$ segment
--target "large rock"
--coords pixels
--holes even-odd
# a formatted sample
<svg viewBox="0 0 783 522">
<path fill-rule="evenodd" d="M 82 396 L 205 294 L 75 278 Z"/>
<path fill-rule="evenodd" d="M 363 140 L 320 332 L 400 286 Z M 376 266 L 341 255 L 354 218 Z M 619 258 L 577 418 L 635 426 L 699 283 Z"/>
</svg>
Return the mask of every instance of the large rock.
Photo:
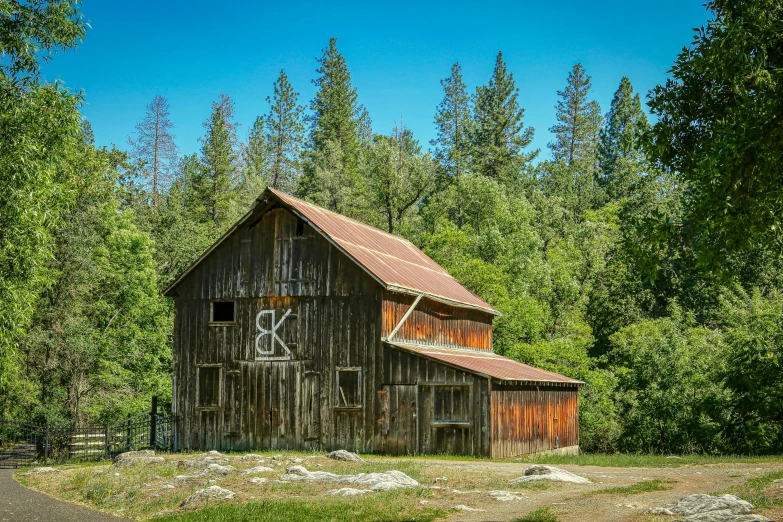
<svg viewBox="0 0 783 522">
<path fill-rule="evenodd" d="M 233 499 L 235 493 L 229 490 L 216 486 L 210 486 L 210 487 L 198 490 L 194 493 L 182 501 L 180 505 L 182 507 L 202 502 Z"/>
<path fill-rule="evenodd" d="M 374 491 L 414 487 L 419 486 L 418 482 L 400 471 L 394 470 L 378 473 L 362 473 L 355 475 L 338 475 L 333 473 L 320 471 L 311 472 L 302 466 L 291 466 L 280 479 L 282 481 L 322 481 L 360 485 L 367 487 Z"/>
<path fill-rule="evenodd" d="M 228 462 L 228 459 L 220 457 L 212 456 L 208 456 L 201 459 L 196 460 L 194 459 L 182 460 L 178 462 L 178 465 L 190 468 L 203 468 L 208 466 L 211 464 L 223 464 Z"/>
<path fill-rule="evenodd" d="M 360 462 L 364 462 L 364 460 L 356 454 L 345 450 L 338 450 L 332 452 L 327 455 L 328 458 L 341 461 Z"/>
<path fill-rule="evenodd" d="M 488 495 L 496 500 L 505 502 L 508 501 L 522 500 L 525 498 L 508 491 L 498 490 L 488 491 Z"/>
<path fill-rule="evenodd" d="M 132 451 L 123 453 L 117 456 L 113 464 L 118 467 L 139 464 L 157 464 L 165 462 L 164 457 L 156 457 L 154 450 L 141 450 L 137 451 Z"/>
<path fill-rule="evenodd" d="M 559 468 L 555 467 L 540 465 L 534 465 L 525 470 L 524 476 L 512 480 L 511 484 L 543 480 L 548 481 L 574 483 L 590 483 L 589 479 Z"/>
<path fill-rule="evenodd" d="M 355 496 L 371 492 L 371 490 L 350 488 L 341 488 L 337 489 L 328 490 L 326 493 L 330 495 L 341 496 Z"/>
<path fill-rule="evenodd" d="M 47 467 L 37 467 L 39 468 L 34 468 L 23 474 L 26 475 L 36 475 L 41 474 L 58 473 L 61 471 L 55 468 Z"/>
<path fill-rule="evenodd" d="M 657 508 L 647 509 L 647 513 L 654 514 L 683 516 L 682 522 L 766 522 L 770 519 L 752 513 L 754 508 L 752 504 L 732 495 L 713 496 L 705 494 L 694 494 L 683 498 L 676 503 Z"/>
<path fill-rule="evenodd" d="M 210 478 L 218 476 L 225 476 L 235 471 L 234 466 L 222 466 L 218 464 L 209 464 L 208 466 L 198 471 L 186 475 L 182 475 L 175 477 L 174 481 L 184 481 L 205 478 Z"/>
<path fill-rule="evenodd" d="M 243 471 L 241 474 L 246 475 L 262 473 L 270 472 L 274 471 L 274 469 L 269 467 L 263 466 L 258 466 Z"/>
</svg>

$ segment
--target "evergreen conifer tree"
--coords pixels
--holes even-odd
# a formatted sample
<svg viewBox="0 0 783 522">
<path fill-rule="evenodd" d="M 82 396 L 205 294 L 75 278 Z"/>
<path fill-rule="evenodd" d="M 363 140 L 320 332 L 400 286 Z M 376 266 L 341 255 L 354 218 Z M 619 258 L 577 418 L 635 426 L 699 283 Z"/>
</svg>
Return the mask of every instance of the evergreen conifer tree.
<svg viewBox="0 0 783 522">
<path fill-rule="evenodd" d="M 623 77 L 619 87 L 612 100 L 610 109 L 606 116 L 606 125 L 600 134 L 598 152 L 601 175 L 601 182 L 610 198 L 617 199 L 627 196 L 634 181 L 645 165 L 645 158 L 640 142 L 641 135 L 649 128 L 649 123 L 642 108 L 639 93 L 634 94 L 632 85 L 628 77 Z"/>
<path fill-rule="evenodd" d="M 293 191 L 300 175 L 301 159 L 304 135 L 303 113 L 304 109 L 298 102 L 299 93 L 295 92 L 283 70 L 281 70 L 280 75 L 274 86 L 274 99 L 267 97 L 267 102 L 270 106 L 270 112 L 263 117 L 263 131 L 269 162 L 269 185 L 276 189 L 280 189 L 289 192 Z"/>
<path fill-rule="evenodd" d="M 451 76 L 440 81 L 444 91 L 444 98 L 438 106 L 435 118 L 437 138 L 430 143 L 435 147 L 434 156 L 441 166 L 442 173 L 451 178 L 459 176 L 469 170 L 472 126 L 471 101 L 463 80 L 459 63 L 455 63 L 451 70 Z"/>
<path fill-rule="evenodd" d="M 335 38 L 331 38 L 329 44 L 319 59 L 318 78 L 312 81 L 318 89 L 315 97 L 310 104 L 312 114 L 309 119 L 311 125 L 310 134 L 310 155 L 304 179 L 298 194 L 308 197 L 313 196 L 323 187 L 323 182 L 318 180 L 318 172 L 324 169 L 323 165 L 328 164 L 328 171 L 340 177 L 344 186 L 338 193 L 350 196 L 355 191 L 354 186 L 360 184 L 359 167 L 361 159 L 363 137 L 367 134 L 369 126 L 369 117 L 365 109 L 358 102 L 357 92 L 351 81 L 351 76 L 344 56 L 338 51 Z M 332 197 L 320 202 L 335 210 L 334 205 L 343 206 Z M 328 154 L 328 158 L 320 157 Z M 336 168 L 340 173 L 333 172 Z"/>
<path fill-rule="evenodd" d="M 220 99 L 213 103 L 211 116 L 203 123 L 207 133 L 201 140 L 202 145 L 199 171 L 193 184 L 193 189 L 206 212 L 205 218 L 210 220 L 219 227 L 228 223 L 232 216 L 232 205 L 235 195 L 235 187 L 238 158 L 236 128 L 233 117 L 234 103 L 226 94 L 221 94 Z"/>
<path fill-rule="evenodd" d="M 173 125 L 170 119 L 169 104 L 165 97 L 157 95 L 146 107 L 145 117 L 135 125 L 135 137 L 128 139 L 131 149 L 131 156 L 138 162 L 151 193 L 153 207 L 157 208 L 160 201 L 160 195 L 172 180 L 178 157 L 177 148 L 171 131 Z"/>
<path fill-rule="evenodd" d="M 523 122 L 524 110 L 518 103 L 518 91 L 512 74 L 508 72 L 501 53 L 499 51 L 491 79 L 487 85 L 478 87 L 474 99 L 473 166 L 474 172 L 499 181 L 512 184 L 519 179 L 521 173 L 538 152 L 525 153 L 524 149 L 531 143 L 534 131 L 532 127 L 524 128 Z"/>
<path fill-rule="evenodd" d="M 586 73 L 581 64 L 576 64 L 568 75 L 568 83 L 564 91 L 558 91 L 558 95 L 562 98 L 556 105 L 558 122 L 549 130 L 555 134 L 555 141 L 549 144 L 555 161 L 562 160 L 567 166 L 571 167 L 578 163 L 581 169 L 595 169 L 597 165 L 597 156 L 598 138 L 601 127 L 600 107 L 597 102 L 588 100 L 591 88 L 591 78 Z"/>
</svg>

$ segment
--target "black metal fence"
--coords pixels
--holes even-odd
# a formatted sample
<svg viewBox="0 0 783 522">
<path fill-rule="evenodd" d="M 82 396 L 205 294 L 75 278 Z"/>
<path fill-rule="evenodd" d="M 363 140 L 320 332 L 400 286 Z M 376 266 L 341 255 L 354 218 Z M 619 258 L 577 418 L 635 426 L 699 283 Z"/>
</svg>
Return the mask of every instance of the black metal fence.
<svg viewBox="0 0 783 522">
<path fill-rule="evenodd" d="M 175 419 L 171 416 L 162 415 L 157 412 L 157 401 L 153 399 L 152 409 L 127 418 L 121 422 L 99 426 L 77 426 L 45 423 L 41 424 L 32 424 L 4 419 L 0 419 L 0 468 L 17 468 L 21 466 L 33 466 L 64 462 L 73 459 L 84 460 L 112 458 L 123 452 L 144 449 L 154 449 L 160 451 L 176 451 L 175 430 Z"/>
</svg>

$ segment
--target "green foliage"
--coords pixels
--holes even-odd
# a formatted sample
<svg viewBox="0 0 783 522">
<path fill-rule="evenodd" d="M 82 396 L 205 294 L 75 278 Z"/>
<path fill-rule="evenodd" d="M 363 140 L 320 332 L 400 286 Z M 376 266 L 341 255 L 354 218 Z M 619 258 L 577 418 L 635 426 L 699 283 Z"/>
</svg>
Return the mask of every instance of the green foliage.
<svg viewBox="0 0 783 522">
<path fill-rule="evenodd" d="M 316 97 L 310 102 L 310 158 L 306 166 L 305 176 L 299 189 L 299 194 L 338 212 L 347 212 L 355 195 L 362 194 L 362 183 L 360 169 L 363 153 L 363 142 L 368 140 L 369 116 L 363 106 L 359 104 L 357 92 L 351 81 L 351 75 L 344 57 L 336 48 L 336 38 L 332 38 L 319 61 L 318 78 L 313 81 L 317 88 Z M 330 185 L 324 194 L 323 185 Z"/>
<path fill-rule="evenodd" d="M 677 175 L 680 183 L 687 187 L 684 198 L 685 212 L 681 225 L 689 229 L 688 236 L 702 262 L 717 270 L 725 269 L 721 262 L 731 253 L 748 249 L 758 242 L 767 243 L 780 255 L 783 198 L 780 188 L 783 181 L 780 165 L 783 160 L 783 138 L 779 116 L 783 111 L 780 69 L 783 59 L 783 11 L 775 0 L 729 2 L 722 0 L 713 0 L 707 4 L 714 17 L 706 26 L 696 31 L 692 44 L 681 52 L 671 70 L 672 78 L 652 91 L 649 106 L 658 119 L 652 130 L 649 153 L 662 167 Z"/>
<path fill-rule="evenodd" d="M 294 91 L 285 72 L 281 70 L 280 76 L 274 85 L 274 100 L 267 96 L 267 102 L 270 106 L 270 112 L 263 117 L 263 139 L 269 163 L 268 186 L 289 192 L 295 192 L 298 182 L 298 178 L 301 174 L 301 159 L 304 136 L 303 107 L 297 104 L 299 94 Z M 262 190 L 266 187 L 258 187 Z"/>
<path fill-rule="evenodd" d="M 471 101 L 464 83 L 459 63 L 455 63 L 451 70 L 451 76 L 441 81 L 444 92 L 444 98 L 437 108 L 435 119 L 435 123 L 437 130 L 437 138 L 431 142 L 435 149 L 433 155 L 440 164 L 442 174 L 448 177 L 457 177 L 469 171 L 471 155 L 471 137 L 473 130 L 473 125 Z"/>
<path fill-rule="evenodd" d="M 674 306 L 670 317 L 640 322 L 620 330 L 610 337 L 612 348 L 607 357 L 618 379 L 617 403 L 623 428 L 618 443 L 620 450 L 656 453 L 714 453 L 723 449 L 721 427 L 724 423 L 728 394 L 722 385 L 719 372 L 726 350 L 720 333 L 694 324 L 693 319 Z"/>
<path fill-rule="evenodd" d="M 641 145 L 642 136 L 650 129 L 647 118 L 642 108 L 639 93 L 634 94 L 632 85 L 628 77 L 623 77 L 619 87 L 613 97 L 610 110 L 606 116 L 606 127 L 601 130 L 598 148 L 598 156 L 600 167 L 600 181 L 610 201 L 631 196 L 634 186 L 645 170 L 645 158 Z"/>
<path fill-rule="evenodd" d="M 559 522 L 560 520 L 555 514 L 552 509 L 547 507 L 548 508 L 540 508 L 533 511 L 529 513 L 523 517 L 515 519 L 514 522 Z"/>
<path fill-rule="evenodd" d="M 586 74 L 582 65 L 578 63 L 573 68 L 568 77 L 568 82 L 564 91 L 557 91 L 560 98 L 556 107 L 556 115 L 558 123 L 549 130 L 555 134 L 555 141 L 549 144 L 555 161 L 563 161 L 567 166 L 593 171 L 596 167 L 596 159 L 599 133 L 602 123 L 600 107 L 596 101 L 590 101 L 588 97 L 592 88 L 590 76 Z"/>
<path fill-rule="evenodd" d="M 660 491 L 664 491 L 672 489 L 668 484 L 674 483 L 671 481 L 654 479 L 656 480 L 648 480 L 636 483 L 626 487 L 616 487 L 603 489 L 593 492 L 593 494 L 609 494 L 632 495 L 650 492 Z"/>
<path fill-rule="evenodd" d="M 732 447 L 741 452 L 751 454 L 777 453 L 783 451 L 783 296 L 780 291 L 763 292 L 757 289 L 750 293 L 737 289 L 733 292 L 727 292 L 721 298 L 719 320 L 724 329 L 724 339 L 728 352 L 724 375 L 726 386 L 731 392 L 731 413 L 729 435 Z"/>
<path fill-rule="evenodd" d="M 538 151 L 525 153 L 524 149 L 532 143 L 534 128 L 525 129 L 523 121 L 524 111 L 517 100 L 518 94 L 513 74 L 508 72 L 502 53 L 498 53 L 493 73 L 487 85 L 478 87 L 474 97 L 473 150 L 473 172 L 503 182 L 516 182 L 530 161 L 536 157 Z"/>
<path fill-rule="evenodd" d="M 24 83 L 32 82 L 38 76 L 41 61 L 49 61 L 53 52 L 60 50 L 66 50 L 77 45 L 85 36 L 86 26 L 79 11 L 80 0 L 35 0 L 31 1 L 9 0 L 0 4 L 0 53 L 4 58 L 0 68 L 3 78 L 17 77 Z"/>
<path fill-rule="evenodd" d="M 392 137 L 377 135 L 367 152 L 367 169 L 369 200 L 371 205 L 383 216 L 387 230 L 391 233 L 398 232 L 404 219 L 414 213 L 414 206 L 420 202 L 427 191 L 434 185 L 434 162 L 428 154 L 422 154 L 421 147 L 409 129 L 397 126 Z"/>
</svg>

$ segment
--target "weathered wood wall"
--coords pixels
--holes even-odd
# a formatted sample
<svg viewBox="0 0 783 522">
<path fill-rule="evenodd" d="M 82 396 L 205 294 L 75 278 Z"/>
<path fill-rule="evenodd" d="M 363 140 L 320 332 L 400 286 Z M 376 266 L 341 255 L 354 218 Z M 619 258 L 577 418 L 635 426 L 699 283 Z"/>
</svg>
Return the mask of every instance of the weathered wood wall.
<svg viewBox="0 0 783 522">
<path fill-rule="evenodd" d="M 412 453 L 408 448 L 415 447 L 417 453 L 426 454 L 450 453 L 483 456 L 490 456 L 490 433 L 489 384 L 488 379 L 385 345 L 384 350 L 382 377 L 385 387 L 380 393 L 383 405 L 387 395 L 390 405 L 387 413 L 383 412 L 379 421 L 378 441 L 375 446 L 376 452 L 394 454 Z M 415 396 L 416 410 L 404 416 L 406 410 L 394 402 L 395 390 L 407 388 L 401 395 L 407 397 Z M 445 394 L 437 391 L 456 387 L 463 389 L 463 399 L 456 408 L 451 393 L 452 404 L 436 405 L 436 400 L 449 401 Z M 438 419 L 435 414 L 450 411 L 464 411 L 465 419 Z M 402 411 L 394 420 L 394 411 Z"/>
<path fill-rule="evenodd" d="M 278 448 L 345 448 L 371 452 L 375 427 L 380 337 L 381 286 L 310 227 L 299 225 L 303 235 L 297 236 L 297 217 L 280 207 L 267 212 L 233 234 L 199 264 L 175 289 L 174 369 L 178 384 L 178 410 L 181 417 L 179 442 L 182 448 L 217 449 Z M 292 315 L 283 322 L 278 333 L 294 354 L 292 361 L 255 361 L 256 315 L 260 310 L 275 310 L 278 321 L 289 308 Z M 363 408 L 336 408 L 336 367 L 362 367 Z M 221 377 L 221 398 L 219 407 L 199 407 L 197 393 L 198 367 L 220 367 Z M 236 323 L 228 325 L 210 325 L 210 305 L 214 299 L 235 299 Z M 265 336 L 263 347 L 269 349 L 271 336 Z"/>
<path fill-rule="evenodd" d="M 492 318 L 490 314 L 471 309 L 452 306 L 424 298 L 417 305 L 413 312 L 395 335 L 394 340 L 398 342 L 410 341 L 418 343 L 466 347 L 492 352 Z M 391 333 L 415 300 L 415 296 L 386 291 L 384 295 L 382 314 L 383 320 L 382 330 L 385 337 Z"/>
<path fill-rule="evenodd" d="M 578 423 L 578 391 L 577 387 L 529 386 L 516 386 L 493 383 L 491 394 L 492 408 L 492 445 L 491 454 L 492 458 L 512 457 L 579 445 Z"/>
</svg>

